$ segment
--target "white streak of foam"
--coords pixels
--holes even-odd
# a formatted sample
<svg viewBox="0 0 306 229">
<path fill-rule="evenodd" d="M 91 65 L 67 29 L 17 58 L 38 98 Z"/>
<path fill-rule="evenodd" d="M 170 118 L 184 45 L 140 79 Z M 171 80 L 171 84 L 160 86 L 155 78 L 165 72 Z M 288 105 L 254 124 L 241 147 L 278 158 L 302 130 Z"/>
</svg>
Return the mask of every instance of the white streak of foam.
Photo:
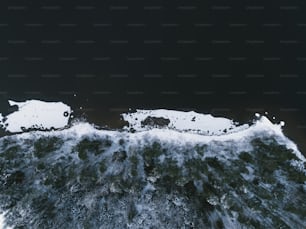
<svg viewBox="0 0 306 229">
<path fill-rule="evenodd" d="M 4 121 L 2 121 L 2 116 L 0 113 L 0 123 L 4 126 L 3 128 L 7 131 L 14 133 L 23 131 L 23 129 L 28 129 L 32 128 L 41 129 L 49 129 L 54 128 L 56 129 L 65 127 L 68 123 L 69 119 L 69 116 L 71 112 L 71 108 L 67 105 L 61 102 L 45 102 L 37 100 L 30 100 L 23 102 L 17 102 L 9 100 L 10 107 L 15 105 L 18 107 L 18 111 L 16 111 L 6 116 Z"/>
<path fill-rule="evenodd" d="M 298 149 L 295 143 L 294 143 L 283 134 L 281 124 L 274 124 L 266 117 L 262 115 L 253 125 L 235 132 L 221 135 L 204 135 L 191 132 L 182 132 L 171 129 L 166 129 L 154 128 L 149 130 L 145 130 L 133 133 L 126 131 L 120 132 L 122 131 L 98 130 L 92 124 L 82 122 L 80 123 L 76 123 L 68 129 L 52 131 L 53 132 L 46 132 L 36 131 L 28 133 L 19 134 L 17 138 L 27 138 L 35 137 L 36 133 L 39 136 L 60 136 L 64 138 L 71 136 L 78 138 L 85 136 L 100 136 L 104 137 L 107 136 L 118 139 L 123 138 L 128 139 L 129 144 L 134 145 L 140 144 L 149 139 L 153 140 L 155 139 L 160 140 L 164 143 L 173 143 L 177 145 L 194 144 L 208 144 L 214 142 L 227 143 L 225 142 L 231 143 L 232 146 L 239 151 L 251 150 L 250 141 L 255 136 L 261 137 L 263 134 L 269 136 L 274 136 L 279 144 L 283 144 L 287 146 L 287 148 L 292 149 L 294 154 L 302 161 L 305 162 L 305 158 Z"/>
<path fill-rule="evenodd" d="M 3 214 L 0 214 L 0 229 L 11 229 L 13 228 L 6 225 L 5 224 L 5 216 L 4 218 L 5 213 L 1 213 Z"/>
<path fill-rule="evenodd" d="M 3 117 L 1 113 L 0 114 L 0 127 L 2 127 L 3 123 L 2 125 L 3 120 L 2 122 L 3 118 Z"/>
<path fill-rule="evenodd" d="M 89 123 L 76 123 L 69 128 L 62 130 L 58 130 L 50 132 L 33 131 L 28 133 L 24 133 L 16 135 L 17 138 L 27 138 L 45 136 L 60 136 L 64 138 L 76 137 L 78 139 L 84 136 L 103 136 L 101 137 L 109 136 L 117 139 L 124 138 L 128 138 L 128 144 L 135 145 L 148 140 L 158 139 L 165 143 L 174 143 L 178 145 L 191 143 L 192 144 L 203 144 L 210 143 L 214 141 L 219 142 L 225 142 L 229 141 L 233 146 L 238 148 L 241 150 L 247 150 L 248 144 L 254 136 L 270 135 L 275 136 L 278 143 L 285 144 L 287 148 L 291 148 L 301 161 L 306 161 L 302 154 L 298 150 L 296 145 L 285 136 L 282 131 L 283 123 L 277 124 L 271 123 L 269 119 L 264 116 L 259 117 L 257 114 L 258 120 L 251 126 L 246 125 L 241 128 L 235 126 L 232 121 L 224 118 L 215 118 L 210 115 L 204 115 L 198 114 L 197 118 L 195 119 L 198 126 L 194 126 L 192 121 L 189 119 L 184 119 L 183 117 L 191 118 L 189 115 L 174 119 L 174 115 L 179 115 L 184 113 L 171 111 L 167 112 L 162 110 L 169 115 L 163 116 L 159 112 L 157 117 L 169 118 L 172 124 L 172 129 L 166 129 L 157 128 L 149 129 L 145 129 L 141 128 L 141 121 L 148 116 L 143 116 L 137 120 L 136 127 L 140 127 L 139 131 L 133 133 L 126 131 L 121 132 L 115 130 L 111 131 L 107 130 L 99 130 Z M 215 135 L 200 134 L 190 131 L 190 129 L 205 131 L 210 130 Z M 0 229 L 4 229 L 4 213 L 0 217 Z M 224 223 L 232 228 L 239 227 L 230 220 Z M 228 128 L 233 127 L 230 131 L 225 134 L 223 132 L 223 127 Z M 145 191 L 152 189 L 155 186 L 147 186 Z M 230 219 L 230 216 L 226 216 L 224 220 Z M 195 112 L 183 112 L 185 113 L 196 114 Z M 138 204 L 137 208 L 140 212 L 141 209 Z M 203 125 L 201 121 L 207 121 Z"/>
<path fill-rule="evenodd" d="M 134 113 L 128 113 L 122 114 L 123 119 L 129 123 L 129 126 L 133 128 L 138 131 L 146 130 L 149 128 L 143 126 L 142 123 L 146 118 L 151 117 L 168 119 L 170 122 L 168 125 L 169 128 L 181 131 L 195 131 L 202 134 L 211 135 L 221 135 L 227 133 L 235 132 L 239 130 L 244 129 L 248 127 L 248 125 L 237 126 L 232 120 L 220 117 L 214 117 L 209 114 L 200 114 L 193 111 L 187 112 L 177 111 L 171 110 L 159 109 L 157 110 L 138 110 Z"/>
<path fill-rule="evenodd" d="M 99 130 L 89 123 L 76 123 L 67 129 L 48 132 L 35 131 L 18 135 L 21 138 L 38 135 L 60 135 L 64 137 L 73 135 L 78 138 L 84 135 L 98 135 L 129 138 L 130 143 L 137 144 L 148 138 L 155 138 L 162 139 L 163 142 L 173 142 L 178 145 L 188 143 L 203 144 L 215 141 L 223 142 L 226 141 L 234 141 L 237 148 L 242 147 L 246 147 L 246 142 L 257 134 L 263 133 L 276 136 L 279 143 L 283 144 L 292 149 L 299 159 L 306 161 L 304 157 L 299 151 L 296 145 L 283 134 L 282 130 L 283 122 L 276 124 L 271 123 L 268 117 L 256 115 L 258 119 L 252 126 L 246 125 L 237 126 L 232 120 L 224 118 L 214 117 L 210 115 L 199 114 L 193 111 L 187 112 L 160 109 L 158 110 L 138 110 L 134 113 L 121 115 L 136 131 L 135 133 L 104 130 Z M 21 103 L 9 101 L 10 105 L 17 105 L 19 110 L 8 115 L 2 124 L 7 125 L 6 130 L 13 132 L 22 132 L 22 125 L 26 128 L 38 127 L 42 129 L 59 128 L 65 127 L 68 123 L 69 117 L 64 117 L 64 112 L 71 113 L 71 108 L 63 103 L 44 102 L 37 100 L 31 100 Z M 169 128 L 155 128 L 151 129 L 142 126 L 141 122 L 147 118 L 148 116 L 169 119 Z M 227 130 L 224 134 L 224 129 Z"/>
<path fill-rule="evenodd" d="M 4 229 L 4 218 L 3 214 L 0 214 L 0 229 Z"/>
</svg>

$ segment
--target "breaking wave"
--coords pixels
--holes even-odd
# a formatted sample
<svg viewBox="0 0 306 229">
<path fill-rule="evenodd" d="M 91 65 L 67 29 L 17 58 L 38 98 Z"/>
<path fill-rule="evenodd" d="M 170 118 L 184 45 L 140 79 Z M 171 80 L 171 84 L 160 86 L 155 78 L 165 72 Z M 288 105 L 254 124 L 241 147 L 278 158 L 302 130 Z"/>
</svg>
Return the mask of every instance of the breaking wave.
<svg viewBox="0 0 306 229">
<path fill-rule="evenodd" d="M 293 142 L 283 135 L 280 125 L 272 124 L 266 117 L 260 117 L 251 126 L 241 126 L 235 131 L 216 134 L 205 134 L 195 131 L 164 127 L 171 123 L 172 117 L 168 116 L 159 120 L 153 118 L 153 113 L 149 111 L 150 117 L 147 123 L 129 125 L 134 129 L 128 128 L 117 130 L 101 130 L 86 122 L 76 123 L 67 128 L 54 131 L 33 131 L 7 136 L 0 138 L 0 212 L 5 216 L 3 227 L 8 226 L 14 228 L 169 228 L 306 228 L 306 180 L 305 159 Z M 232 124 L 226 122 L 231 129 L 235 128 Z"/>
</svg>

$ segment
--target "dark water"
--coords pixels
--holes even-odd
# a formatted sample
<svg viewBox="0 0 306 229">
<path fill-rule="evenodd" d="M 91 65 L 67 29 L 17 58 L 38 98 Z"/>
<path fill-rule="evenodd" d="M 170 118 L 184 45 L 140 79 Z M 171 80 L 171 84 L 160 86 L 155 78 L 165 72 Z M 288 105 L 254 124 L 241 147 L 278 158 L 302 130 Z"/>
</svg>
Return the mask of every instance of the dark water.
<svg viewBox="0 0 306 229">
<path fill-rule="evenodd" d="M 0 29 L 2 36 L 0 43 L 1 52 L 0 57 L 0 111 L 5 112 L 8 99 L 24 100 L 35 99 L 50 101 L 63 101 L 81 114 L 85 112 L 91 122 L 107 125 L 117 125 L 118 114 L 131 108 L 194 110 L 201 113 L 209 113 L 244 121 L 250 120 L 254 113 L 267 111 L 273 116 L 287 122 L 286 131 L 306 152 L 305 141 L 306 136 L 305 67 L 305 3 L 297 0 L 271 1 L 194 1 L 184 2 L 180 1 L 128 2 L 124 0 L 113 1 L 66 1 L 38 2 L 17 0 L 13 2 L 3 2 L 0 8 Z"/>
<path fill-rule="evenodd" d="M 81 1 L 44 1 L 38 2 L 18 0 L 12 2 L 2 2 L 0 8 L 0 29 L 2 36 L 0 43 L 0 112 L 4 115 L 15 110 L 7 105 L 7 99 L 22 101 L 29 99 L 49 101 L 62 101 L 73 108 L 76 117 L 84 117 L 88 122 L 119 129 L 124 124 L 120 120 L 120 113 L 133 109 L 155 109 L 160 108 L 195 111 L 234 119 L 242 123 L 252 120 L 254 113 L 269 112 L 269 119 L 285 120 L 284 133 L 297 144 L 304 156 L 306 151 L 305 54 L 305 2 L 295 0 L 273 1 L 192 1 L 186 2 L 144 1 Z M 305 196 L 299 178 L 301 174 L 287 167 L 287 150 L 274 142 L 272 147 L 267 139 L 261 144 L 268 144 L 264 150 L 273 152 L 266 161 L 271 161 L 281 167 L 282 175 L 273 173 L 279 181 L 283 175 L 286 182 L 285 187 L 277 186 L 272 180 L 266 181 L 261 166 L 269 165 L 264 163 L 247 162 L 238 157 L 220 165 L 226 172 L 231 164 L 234 169 L 230 174 L 250 189 L 246 196 L 230 194 L 223 198 L 234 203 L 228 208 L 207 204 L 208 195 L 194 188 L 191 181 L 177 185 L 175 177 L 170 179 L 173 189 L 167 198 L 162 175 L 155 188 L 161 198 L 145 199 L 144 194 L 122 192 L 122 212 L 117 212 L 120 201 L 117 193 L 110 192 L 102 195 L 103 201 L 97 199 L 98 194 L 93 195 L 94 203 L 84 205 L 82 201 L 88 193 L 95 193 L 96 180 L 89 178 L 88 183 L 74 179 L 87 167 L 97 168 L 91 157 L 80 159 L 78 150 L 69 149 L 81 140 L 72 138 L 68 151 L 75 151 L 74 160 L 70 160 L 67 155 L 50 157 L 50 155 L 60 155 L 57 142 L 66 142 L 61 138 L 43 141 L 42 155 L 36 155 L 39 140 L 30 138 L 27 145 L 24 141 L 13 143 L 14 136 L 4 145 L 2 138 L 1 175 L 3 191 L 1 208 L 10 210 L 8 221 L 21 227 L 39 228 L 43 227 L 66 228 L 66 222 L 71 222 L 67 227 L 91 228 L 99 225 L 103 228 L 118 227 L 129 222 L 132 228 L 146 226 L 156 219 L 160 224 L 155 227 L 167 227 L 164 223 L 169 221 L 169 227 L 175 227 L 193 222 L 195 227 L 221 227 L 232 221 L 224 219 L 235 218 L 233 227 L 260 228 L 282 227 L 304 228 L 305 214 L 301 205 Z M 227 173 L 222 173 L 208 160 L 198 160 L 212 171 L 211 180 L 202 176 L 204 186 L 214 180 L 223 192 L 239 192 L 227 182 L 223 185 L 217 178 L 226 179 Z M 108 155 L 94 155 L 97 163 L 105 159 L 109 163 L 115 163 L 129 171 L 132 165 L 128 162 L 133 153 L 125 148 L 127 156 L 122 162 L 112 161 L 111 150 Z M 238 173 L 249 163 L 259 178 L 254 184 L 235 175 L 234 170 Z M 58 174 L 62 174 L 64 181 L 72 179 L 63 189 L 52 184 L 32 183 L 53 176 L 61 182 Z M 273 185 L 269 188 L 281 190 L 283 196 L 273 197 L 262 197 L 259 188 L 266 183 Z M 154 210 L 134 210 L 140 197 Z M 102 182 L 109 184 L 110 175 L 96 169 L 92 176 L 101 176 Z M 171 205 L 177 192 L 189 211 L 185 211 L 182 206 Z M 286 156 L 275 159 L 274 147 L 280 147 L 279 152 L 283 152 Z M 139 190 L 143 188 L 142 183 L 137 181 L 128 188 Z M 102 146 L 89 143 L 88 151 L 93 152 Z M 79 194 L 67 194 L 73 185 L 77 186 L 76 190 L 81 190 Z M 143 165 L 144 150 L 136 149 Z M 240 207 L 247 210 L 239 218 L 231 209 L 242 214 Z M 261 152 L 253 148 L 251 159 Z M 48 164 L 45 168 L 37 169 L 37 163 Z M 125 179 L 131 183 L 131 178 L 121 177 L 114 185 Z M 220 200 L 223 196 L 218 192 L 212 198 Z M 73 179 L 66 174 L 69 169 L 73 170 Z M 104 214 L 97 216 L 93 209 L 101 210 Z M 63 172 L 51 172 L 53 166 Z M 142 181 L 147 175 L 135 176 Z M 253 211 L 260 202 L 260 211 Z M 252 200 L 251 193 L 261 201 Z M 164 203 L 171 211 L 163 210 Z M 173 147 L 165 146 L 168 153 Z M 109 201 L 110 208 L 103 207 Z M 158 221 L 162 216 L 166 217 L 164 221 Z M 153 214 L 155 208 L 161 213 Z M 145 142 L 142 147 L 151 146 Z M 178 217 L 173 212 L 174 207 Z"/>
</svg>

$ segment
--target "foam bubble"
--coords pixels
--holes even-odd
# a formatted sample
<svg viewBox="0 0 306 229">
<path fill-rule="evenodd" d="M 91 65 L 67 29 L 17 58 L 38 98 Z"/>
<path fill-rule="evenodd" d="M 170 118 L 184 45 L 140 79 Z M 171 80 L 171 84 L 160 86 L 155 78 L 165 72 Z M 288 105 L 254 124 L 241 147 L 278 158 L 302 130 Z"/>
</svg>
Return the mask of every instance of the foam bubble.
<svg viewBox="0 0 306 229">
<path fill-rule="evenodd" d="M 281 121 L 280 124 L 282 127 L 285 126 L 285 122 L 283 121 Z"/>
</svg>

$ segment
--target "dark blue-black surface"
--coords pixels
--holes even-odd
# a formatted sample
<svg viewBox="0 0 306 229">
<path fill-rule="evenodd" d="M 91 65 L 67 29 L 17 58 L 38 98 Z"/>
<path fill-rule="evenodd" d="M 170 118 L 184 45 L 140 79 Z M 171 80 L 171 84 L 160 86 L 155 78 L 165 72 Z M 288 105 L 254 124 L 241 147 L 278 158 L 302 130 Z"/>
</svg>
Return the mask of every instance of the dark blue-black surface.
<svg viewBox="0 0 306 229">
<path fill-rule="evenodd" d="M 17 0 L 0 2 L 0 35 L 0 65 L 1 69 L 0 90 L 2 113 L 7 110 L 7 99 L 23 100 L 33 98 L 49 100 L 61 100 L 71 105 L 79 113 L 85 112 L 90 119 L 97 123 L 111 124 L 114 115 L 129 108 L 161 108 L 191 109 L 235 118 L 239 120 L 248 119 L 256 112 L 268 111 L 278 118 L 287 121 L 289 135 L 302 144 L 305 137 L 306 92 L 305 75 L 305 39 L 306 32 L 305 3 L 301 1 L 217 1 L 122 1 L 34 1 Z"/>
</svg>

